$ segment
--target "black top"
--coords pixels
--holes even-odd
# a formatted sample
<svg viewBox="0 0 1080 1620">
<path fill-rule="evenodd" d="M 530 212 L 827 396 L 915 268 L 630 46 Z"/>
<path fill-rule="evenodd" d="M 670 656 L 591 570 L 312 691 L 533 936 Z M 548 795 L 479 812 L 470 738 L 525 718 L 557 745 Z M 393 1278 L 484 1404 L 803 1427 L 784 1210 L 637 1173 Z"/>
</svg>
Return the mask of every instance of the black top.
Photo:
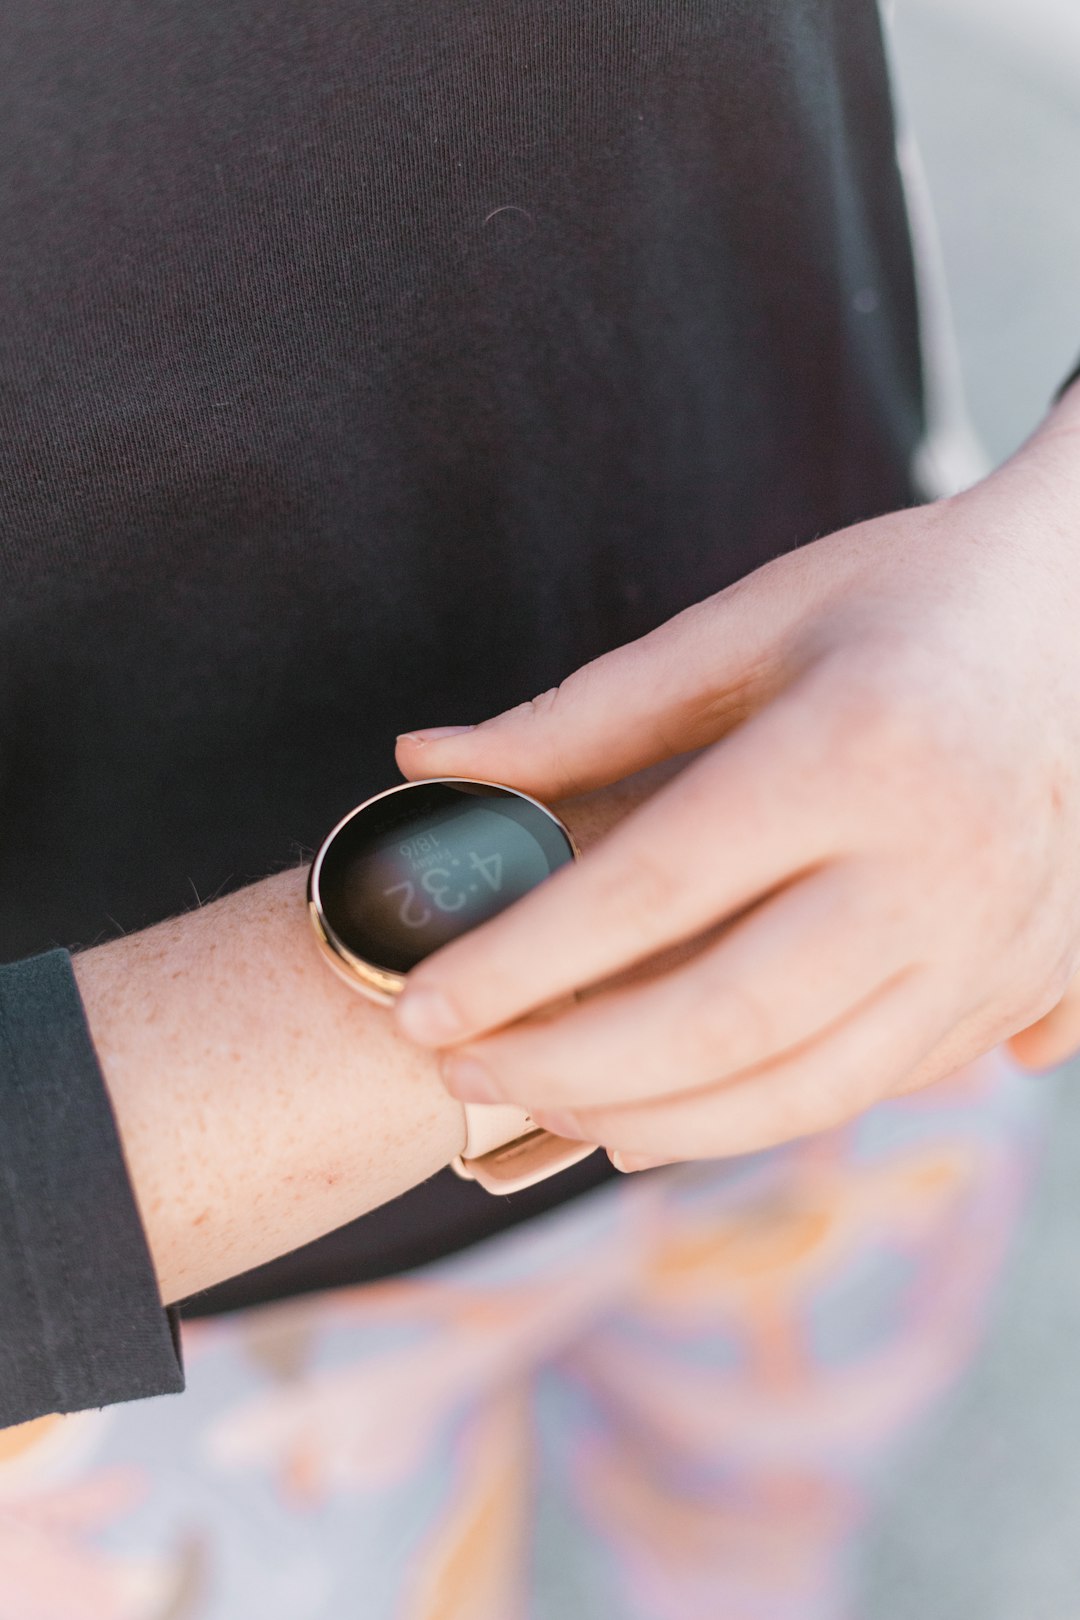
<svg viewBox="0 0 1080 1620">
<path fill-rule="evenodd" d="M 523 699 L 801 541 L 919 499 L 910 468 L 924 429 L 915 288 L 878 17 L 872 0 L 447 0 L 237 0 L 5 0 L 0 22 L 0 955 L 0 1174 L 0 1422 L 183 1387 L 172 1314 L 162 1312 L 68 954 L 300 861 L 351 806 L 395 780 L 391 745 L 398 730 L 479 718 Z M 187 1303 L 190 1315 L 390 1273 L 447 1252 L 585 1190 L 611 1172 L 600 1154 L 575 1171 L 504 1201 L 446 1174 L 320 1241 Z"/>
</svg>

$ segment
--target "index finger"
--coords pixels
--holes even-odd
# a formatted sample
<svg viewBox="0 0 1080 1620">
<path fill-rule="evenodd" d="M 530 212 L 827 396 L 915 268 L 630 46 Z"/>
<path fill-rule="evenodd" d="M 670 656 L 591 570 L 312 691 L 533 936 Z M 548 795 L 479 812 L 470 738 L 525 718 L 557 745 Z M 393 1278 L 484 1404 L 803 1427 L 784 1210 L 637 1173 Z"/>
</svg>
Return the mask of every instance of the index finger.
<svg viewBox="0 0 1080 1620">
<path fill-rule="evenodd" d="M 562 868 L 511 907 L 432 955 L 411 971 L 395 1009 L 403 1034 L 423 1044 L 440 1045 L 484 1033 L 697 935 L 831 854 L 836 848 L 835 788 L 823 745 L 813 675 L 806 675 L 728 737 L 705 752 L 607 834 L 578 862 Z"/>
</svg>

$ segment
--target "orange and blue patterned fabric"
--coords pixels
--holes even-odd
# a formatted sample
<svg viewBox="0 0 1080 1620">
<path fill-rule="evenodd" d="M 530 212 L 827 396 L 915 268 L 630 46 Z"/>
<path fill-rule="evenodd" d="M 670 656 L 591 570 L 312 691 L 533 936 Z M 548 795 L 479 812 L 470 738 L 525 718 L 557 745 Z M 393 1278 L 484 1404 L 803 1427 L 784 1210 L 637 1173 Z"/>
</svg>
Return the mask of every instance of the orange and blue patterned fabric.
<svg viewBox="0 0 1080 1620">
<path fill-rule="evenodd" d="M 410 1275 L 185 1324 L 186 1394 L 39 1421 L 0 1433 L 0 1620 L 848 1620 L 853 1555 L 881 1478 L 910 1432 L 960 1376 L 977 1346 L 1039 1149 L 1042 1088 L 995 1053 L 939 1086 L 878 1107 L 849 1128 L 741 1161 L 680 1166 L 618 1181 L 537 1221 Z"/>
</svg>

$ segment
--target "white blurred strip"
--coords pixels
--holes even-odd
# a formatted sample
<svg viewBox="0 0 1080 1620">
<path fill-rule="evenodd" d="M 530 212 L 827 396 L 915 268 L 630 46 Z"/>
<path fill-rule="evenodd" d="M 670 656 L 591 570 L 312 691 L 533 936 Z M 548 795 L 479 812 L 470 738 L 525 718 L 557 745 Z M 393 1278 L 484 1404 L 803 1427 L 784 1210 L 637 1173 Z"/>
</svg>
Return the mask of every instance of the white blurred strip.
<svg viewBox="0 0 1080 1620">
<path fill-rule="evenodd" d="M 970 417 L 966 401 L 940 237 L 921 153 L 906 108 L 891 33 L 895 0 L 882 0 L 881 6 L 897 124 L 897 157 L 905 194 L 914 254 L 919 310 L 927 431 L 913 458 L 911 473 L 928 500 L 951 494 L 970 486 L 991 471 L 994 464 Z"/>
</svg>

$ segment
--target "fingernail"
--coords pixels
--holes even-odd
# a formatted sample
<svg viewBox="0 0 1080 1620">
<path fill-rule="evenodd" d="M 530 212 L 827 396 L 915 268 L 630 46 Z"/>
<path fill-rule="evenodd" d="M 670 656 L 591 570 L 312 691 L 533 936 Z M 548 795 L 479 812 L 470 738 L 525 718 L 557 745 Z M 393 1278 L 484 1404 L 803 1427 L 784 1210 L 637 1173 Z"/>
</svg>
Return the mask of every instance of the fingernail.
<svg viewBox="0 0 1080 1620">
<path fill-rule="evenodd" d="M 399 1029 L 408 1038 L 422 1044 L 437 1045 L 450 1040 L 460 1033 L 460 1020 L 449 1000 L 439 989 L 419 985 L 414 989 L 406 989 L 396 1003 L 395 1012 Z"/>
<path fill-rule="evenodd" d="M 573 1140 L 586 1140 L 585 1136 L 577 1117 L 570 1111 L 545 1111 L 537 1112 L 530 1109 L 530 1116 L 536 1125 L 556 1135 Z"/>
<path fill-rule="evenodd" d="M 474 1058 L 459 1056 L 442 1059 L 441 1072 L 444 1083 L 451 1094 L 460 1100 L 468 1102 L 492 1103 L 504 1101 L 495 1081 L 487 1068 Z"/>
<path fill-rule="evenodd" d="M 609 1155 L 610 1161 L 618 1171 L 628 1174 L 668 1164 L 673 1161 L 667 1159 L 635 1154 L 625 1154 L 618 1151 L 611 1151 Z"/>
<path fill-rule="evenodd" d="M 444 726 L 400 734 L 396 738 L 397 742 L 406 741 L 423 744 L 462 734 L 476 729 L 476 725 L 460 725 L 456 726 Z"/>
</svg>

